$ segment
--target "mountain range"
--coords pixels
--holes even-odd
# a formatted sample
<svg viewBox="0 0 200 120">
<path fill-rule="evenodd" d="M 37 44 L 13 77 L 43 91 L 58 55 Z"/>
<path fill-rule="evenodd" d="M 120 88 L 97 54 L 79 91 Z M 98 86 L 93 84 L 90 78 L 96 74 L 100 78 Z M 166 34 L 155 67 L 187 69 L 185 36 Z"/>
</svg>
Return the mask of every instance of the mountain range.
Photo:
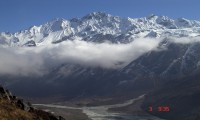
<svg viewBox="0 0 200 120">
<path fill-rule="evenodd" d="M 12 75 L 8 72 L 1 74 L 1 82 L 21 96 L 41 98 L 48 97 L 55 97 L 67 100 L 80 98 L 101 97 L 113 97 L 111 98 L 125 97 L 125 98 L 138 96 L 142 94 L 149 94 L 143 106 L 145 110 L 149 104 L 173 104 L 177 100 L 182 99 L 181 104 L 173 109 L 178 109 L 181 105 L 191 103 L 193 98 L 184 101 L 188 96 L 197 95 L 196 97 L 199 98 L 199 84 L 192 84 L 200 82 L 192 77 L 199 75 L 200 69 L 200 21 L 190 20 L 184 18 L 172 19 L 166 16 L 160 16 L 152 15 L 141 18 L 123 18 L 102 12 L 93 12 L 81 18 L 75 18 L 68 20 L 58 18 L 39 26 L 33 26 L 28 29 L 13 33 L 4 32 L 0 33 L 0 44 L 2 48 L 18 50 L 25 49 L 36 50 L 47 49 L 47 53 L 41 55 L 46 57 L 44 62 L 48 65 L 48 72 L 39 76 L 27 74 L 29 75 L 18 74 Z M 64 48 L 63 53 L 55 52 L 54 51 L 61 48 L 60 44 L 64 44 L 71 41 L 70 45 L 79 44 L 86 44 L 92 47 L 96 45 L 107 45 L 108 49 L 102 52 L 106 47 L 99 47 L 100 52 L 94 52 L 98 57 L 94 59 L 90 60 L 92 54 L 88 54 L 87 59 L 81 59 L 84 64 L 79 64 L 77 59 L 72 59 L 71 62 L 67 62 L 68 58 L 57 61 L 60 57 L 56 55 L 54 62 L 58 62 L 54 66 L 52 62 L 48 63 L 49 55 L 54 56 L 55 53 L 60 54 L 64 54 L 72 49 L 79 49 L 80 46 L 71 47 L 67 46 L 68 49 Z M 134 44 L 129 50 L 121 53 L 117 54 L 121 47 L 116 49 L 105 57 L 100 56 L 113 51 L 108 45 L 130 45 Z M 114 61 L 112 67 L 107 65 L 106 58 L 116 53 L 118 57 L 116 61 L 111 58 L 111 63 Z M 176 119 L 175 115 L 176 111 L 171 111 L 172 115 L 159 115 L 165 118 Z M 83 46 L 79 52 L 85 50 L 90 53 L 95 51 L 96 49 L 89 50 Z M 199 107 L 188 108 L 185 113 L 189 113 L 190 110 L 194 111 Z M 122 60 L 123 56 L 126 52 L 129 60 Z M 30 57 L 27 65 L 34 63 L 33 59 Z M 197 116 L 189 120 L 194 120 L 199 117 L 199 113 L 193 112 Z M 99 60 L 98 65 L 87 65 L 92 63 L 96 64 L 95 60 Z M 155 44 L 153 47 L 145 46 L 145 50 L 143 44 L 148 45 Z M 57 46 L 56 49 L 48 49 L 50 46 Z M 22 55 L 24 51 L 19 51 L 18 55 Z M 185 117 L 182 113 L 179 117 L 181 119 Z M 173 89 L 177 91 L 182 88 L 182 92 L 176 92 Z M 82 42 L 72 43 L 77 40 Z M 27 56 L 32 56 L 30 51 Z M 85 52 L 77 55 L 82 56 Z M 21 70 L 17 67 L 16 72 Z M 152 100 L 152 95 L 156 97 Z M 161 102 L 154 102 L 159 100 Z M 70 54 L 71 57 L 75 56 Z M 185 93 L 191 93 L 186 95 Z M 139 42 L 135 45 L 138 40 Z M 152 42 L 152 40 L 157 42 Z"/>
<path fill-rule="evenodd" d="M 48 42 L 54 44 L 62 42 L 62 41 L 80 39 L 86 41 L 90 41 L 99 43 L 107 41 L 114 43 L 128 43 L 132 41 L 137 38 L 144 37 L 167 37 L 171 36 L 176 37 L 194 37 L 199 35 L 199 31 L 198 27 L 200 27 L 200 21 L 193 20 L 189 20 L 184 18 L 179 18 L 174 20 L 166 16 L 161 16 L 151 15 L 147 17 L 141 18 L 121 18 L 117 16 L 113 16 L 109 14 L 102 12 L 93 12 L 81 18 L 75 18 L 68 20 L 58 18 L 39 26 L 33 26 L 28 29 L 20 31 L 15 33 L 3 32 L 0 35 L 1 44 L 9 46 L 32 46 L 47 45 Z"/>
</svg>

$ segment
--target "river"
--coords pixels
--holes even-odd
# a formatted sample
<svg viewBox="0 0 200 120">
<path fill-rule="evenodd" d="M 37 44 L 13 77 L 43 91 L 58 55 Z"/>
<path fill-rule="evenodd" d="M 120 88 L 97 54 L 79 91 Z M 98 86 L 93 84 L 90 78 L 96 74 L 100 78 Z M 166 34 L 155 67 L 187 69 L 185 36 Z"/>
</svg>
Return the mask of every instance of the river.
<svg viewBox="0 0 200 120">
<path fill-rule="evenodd" d="M 52 104 L 34 104 L 34 106 L 41 106 L 54 108 L 71 109 L 75 109 L 82 110 L 90 119 L 95 120 L 163 120 L 165 119 L 161 119 L 154 116 L 139 116 L 133 115 L 122 113 L 112 112 L 108 111 L 109 108 L 113 108 L 126 106 L 131 104 L 135 101 L 145 96 L 143 95 L 133 99 L 123 102 L 125 103 L 110 105 L 95 106 L 89 107 L 74 107 L 64 106 Z"/>
</svg>

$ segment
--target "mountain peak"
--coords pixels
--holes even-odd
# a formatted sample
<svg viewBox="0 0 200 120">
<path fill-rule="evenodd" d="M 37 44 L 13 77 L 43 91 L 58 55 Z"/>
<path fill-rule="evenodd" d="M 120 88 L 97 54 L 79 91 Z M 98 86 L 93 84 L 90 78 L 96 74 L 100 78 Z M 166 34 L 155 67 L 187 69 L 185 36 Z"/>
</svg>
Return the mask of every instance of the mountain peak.
<svg viewBox="0 0 200 120">
<path fill-rule="evenodd" d="M 68 21 L 63 18 L 55 18 L 53 19 L 48 23 L 62 22 Z"/>
<path fill-rule="evenodd" d="M 88 15 L 95 16 L 104 16 L 102 17 L 107 16 L 111 16 L 111 15 L 105 12 L 93 12 Z"/>
<path fill-rule="evenodd" d="M 55 18 L 53 19 L 49 22 L 46 23 L 49 24 L 57 24 L 58 23 L 63 24 L 61 23 L 68 21 L 63 18 Z"/>
<path fill-rule="evenodd" d="M 147 16 L 147 19 L 150 19 L 156 17 L 156 15 L 155 14 L 151 14 Z"/>
<path fill-rule="evenodd" d="M 55 32 L 56 31 L 62 30 L 68 26 L 68 21 L 62 18 L 56 18 L 54 19 L 49 22 L 47 22 L 44 26 L 43 24 L 43 29 L 45 29 L 49 31 Z"/>
<path fill-rule="evenodd" d="M 106 17 L 111 17 L 111 15 L 105 12 L 93 12 L 83 17 L 83 19 L 90 19 L 94 18 L 98 19 Z"/>
</svg>

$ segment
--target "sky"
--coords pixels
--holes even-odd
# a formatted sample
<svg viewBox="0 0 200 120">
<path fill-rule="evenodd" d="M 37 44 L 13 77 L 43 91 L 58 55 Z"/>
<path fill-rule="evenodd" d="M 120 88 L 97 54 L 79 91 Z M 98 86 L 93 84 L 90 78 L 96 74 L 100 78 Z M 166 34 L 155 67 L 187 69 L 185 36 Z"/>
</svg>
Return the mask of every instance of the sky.
<svg viewBox="0 0 200 120">
<path fill-rule="evenodd" d="M 15 32 L 26 29 L 34 25 L 40 25 L 45 23 L 55 18 L 59 18 L 70 19 L 76 17 L 82 17 L 88 14 L 88 13 L 102 11 L 111 14 L 115 16 L 136 18 L 143 17 L 147 16 L 151 14 L 168 16 L 172 18 L 178 18 L 182 17 L 190 19 L 200 20 L 200 15 L 199 13 L 200 9 L 199 4 L 200 6 L 200 0 L 0 0 L 0 32 Z"/>
</svg>

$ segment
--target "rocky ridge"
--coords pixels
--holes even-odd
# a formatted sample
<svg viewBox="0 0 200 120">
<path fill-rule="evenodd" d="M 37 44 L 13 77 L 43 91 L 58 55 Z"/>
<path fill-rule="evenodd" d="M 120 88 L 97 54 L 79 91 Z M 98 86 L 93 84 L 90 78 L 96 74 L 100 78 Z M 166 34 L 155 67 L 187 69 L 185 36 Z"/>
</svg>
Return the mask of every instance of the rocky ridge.
<svg viewBox="0 0 200 120">
<path fill-rule="evenodd" d="M 42 110 L 37 109 L 32 106 L 30 102 L 25 102 L 24 100 L 17 97 L 13 95 L 12 95 L 10 91 L 5 89 L 1 86 L 0 87 L 0 119 L 6 119 L 25 120 L 66 120 L 60 116 L 56 116 L 50 113 L 46 112 Z"/>
</svg>

